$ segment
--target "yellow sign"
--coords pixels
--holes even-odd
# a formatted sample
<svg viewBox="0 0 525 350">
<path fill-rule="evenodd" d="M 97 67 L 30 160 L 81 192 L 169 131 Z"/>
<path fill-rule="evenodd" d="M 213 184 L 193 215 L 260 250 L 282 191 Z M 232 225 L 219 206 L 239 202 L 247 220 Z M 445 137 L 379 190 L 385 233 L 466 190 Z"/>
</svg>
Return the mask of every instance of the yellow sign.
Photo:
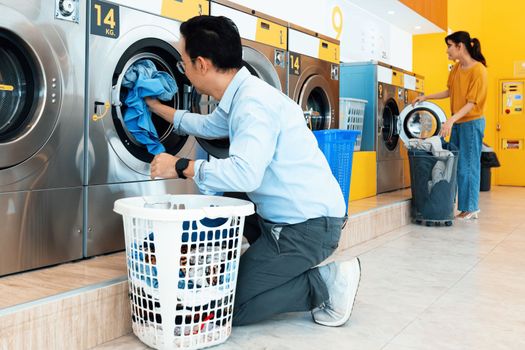
<svg viewBox="0 0 525 350">
<path fill-rule="evenodd" d="M 419 78 L 416 78 L 416 91 L 420 92 L 424 92 L 424 80 Z"/>
<path fill-rule="evenodd" d="M 319 59 L 320 59 L 334 63 L 339 64 L 340 62 L 340 46 L 337 44 L 333 43 L 320 39 L 319 42 Z"/>
<path fill-rule="evenodd" d="M 404 87 L 404 73 L 393 69 L 392 72 L 392 85 L 400 87 Z"/>
<path fill-rule="evenodd" d="M 193 17 L 200 15 L 209 15 L 209 1 L 205 0 L 163 0 L 162 4 L 161 13 L 162 16 L 177 20 L 183 22 Z"/>
<path fill-rule="evenodd" d="M 14 86 L 10 85 L 8 85 L 0 84 L 0 91 L 14 91 Z"/>
<path fill-rule="evenodd" d="M 257 23 L 255 40 L 258 42 L 273 46 L 279 48 L 283 49 L 287 49 L 287 28 L 281 25 L 259 18 L 258 17 Z"/>
</svg>

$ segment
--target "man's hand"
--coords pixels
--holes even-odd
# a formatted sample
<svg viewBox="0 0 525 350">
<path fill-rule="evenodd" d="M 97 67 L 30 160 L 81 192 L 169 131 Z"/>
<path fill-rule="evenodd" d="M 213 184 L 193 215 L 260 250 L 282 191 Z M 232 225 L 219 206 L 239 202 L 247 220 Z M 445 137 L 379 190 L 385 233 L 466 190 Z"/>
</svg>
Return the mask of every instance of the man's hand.
<svg viewBox="0 0 525 350">
<path fill-rule="evenodd" d="M 170 178 L 176 178 L 178 177 L 176 172 L 175 165 L 179 158 L 171 155 L 167 153 L 163 153 L 156 155 L 151 163 L 151 173 L 150 178 L 154 179 L 158 177 L 167 179 Z"/>
<path fill-rule="evenodd" d="M 160 105 L 161 105 L 161 103 L 158 99 L 150 97 L 145 97 L 144 100 L 150 109 L 151 110 L 153 111 L 154 109 Z"/>
</svg>

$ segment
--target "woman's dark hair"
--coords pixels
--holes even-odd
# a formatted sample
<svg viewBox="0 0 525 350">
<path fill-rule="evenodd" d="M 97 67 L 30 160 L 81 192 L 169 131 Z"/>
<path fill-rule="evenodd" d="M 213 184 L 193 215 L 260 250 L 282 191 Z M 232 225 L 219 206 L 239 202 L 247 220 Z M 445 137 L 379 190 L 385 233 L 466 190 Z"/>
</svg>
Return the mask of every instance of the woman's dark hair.
<svg viewBox="0 0 525 350">
<path fill-rule="evenodd" d="M 445 43 L 446 41 L 447 45 L 449 40 L 456 44 L 463 43 L 472 58 L 486 66 L 486 62 L 485 58 L 481 52 L 480 41 L 476 38 L 471 38 L 469 33 L 465 31 L 459 31 L 448 35 L 445 39 Z"/>
<path fill-rule="evenodd" d="M 241 41 L 237 26 L 230 19 L 223 16 L 211 16 L 204 15 L 194 17 L 181 24 L 180 31 L 185 40 L 185 49 L 190 58 L 193 60 L 199 56 L 210 59 L 216 68 L 220 70 L 239 69 L 243 67 L 242 58 L 242 48 Z"/>
</svg>

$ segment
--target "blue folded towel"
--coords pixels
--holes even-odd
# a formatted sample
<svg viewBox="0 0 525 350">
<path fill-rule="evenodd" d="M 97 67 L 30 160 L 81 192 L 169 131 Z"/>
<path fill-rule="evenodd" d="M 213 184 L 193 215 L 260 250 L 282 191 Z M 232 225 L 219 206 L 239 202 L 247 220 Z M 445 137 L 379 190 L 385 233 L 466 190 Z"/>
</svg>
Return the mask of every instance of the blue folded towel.
<svg viewBox="0 0 525 350">
<path fill-rule="evenodd" d="M 149 60 L 139 60 L 132 65 L 126 72 L 123 79 L 122 86 L 130 89 L 124 103 L 128 106 L 124 116 L 124 121 L 131 134 L 141 143 L 147 147 L 149 153 L 156 155 L 165 151 L 164 147 L 160 141 L 157 132 L 151 119 L 151 113 L 147 105 L 144 100 L 145 97 L 155 97 L 161 100 L 167 101 L 172 99 L 178 88 L 174 78 L 167 73 L 157 70 L 153 62 Z"/>
</svg>

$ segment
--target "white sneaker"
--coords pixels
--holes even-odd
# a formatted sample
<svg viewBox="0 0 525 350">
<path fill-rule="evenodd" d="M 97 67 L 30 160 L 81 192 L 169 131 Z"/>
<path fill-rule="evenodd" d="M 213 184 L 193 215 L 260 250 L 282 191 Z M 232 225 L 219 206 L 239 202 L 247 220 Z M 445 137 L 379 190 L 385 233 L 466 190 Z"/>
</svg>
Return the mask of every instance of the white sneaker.
<svg viewBox="0 0 525 350">
<path fill-rule="evenodd" d="M 336 327 L 343 325 L 349 320 L 353 307 L 360 280 L 361 272 L 360 262 L 357 257 L 352 260 L 338 263 L 332 263 L 319 268 L 325 270 L 321 272 L 321 276 L 325 282 L 329 293 L 329 301 L 318 308 L 312 310 L 312 318 L 316 323 L 327 326 Z"/>
</svg>

